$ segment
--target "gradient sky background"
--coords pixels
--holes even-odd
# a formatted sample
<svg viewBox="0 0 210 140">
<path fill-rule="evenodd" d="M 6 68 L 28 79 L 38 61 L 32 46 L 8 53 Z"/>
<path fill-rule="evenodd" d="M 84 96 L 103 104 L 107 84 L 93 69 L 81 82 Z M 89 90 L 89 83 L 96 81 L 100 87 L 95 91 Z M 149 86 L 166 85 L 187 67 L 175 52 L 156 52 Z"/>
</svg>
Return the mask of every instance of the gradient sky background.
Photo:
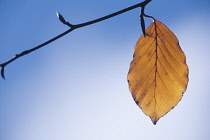
<svg viewBox="0 0 210 140">
<path fill-rule="evenodd" d="M 170 112 L 165 116 L 159 120 L 156 126 L 153 125 L 149 117 L 145 116 L 137 106 L 133 100 L 128 88 L 127 79 L 127 74 L 133 53 L 135 44 L 142 33 L 139 21 L 140 8 L 131 11 L 99 23 L 75 30 L 75 31 L 35 52 L 21 58 L 7 66 L 5 70 L 6 80 L 0 79 L 0 140 L 120 140 L 199 140 L 208 140 L 210 137 L 210 106 L 210 93 L 210 65 L 209 49 L 210 39 L 210 20 L 209 16 L 210 12 L 210 0 L 176 0 L 172 1 L 166 0 L 153 0 L 146 8 L 146 13 L 153 16 L 161 21 L 175 33 L 179 40 L 181 46 L 187 57 L 187 61 L 190 71 L 188 88 L 181 102 Z M 0 30 L 0 63 L 4 62 L 24 50 L 29 49 L 69 29 L 57 19 L 55 11 L 59 11 L 70 23 L 75 24 L 82 23 L 103 16 L 130 6 L 139 2 L 138 0 L 71 0 L 0 0 L 0 11 L 1 15 Z M 147 20 L 147 26 L 149 26 L 151 20 Z"/>
</svg>

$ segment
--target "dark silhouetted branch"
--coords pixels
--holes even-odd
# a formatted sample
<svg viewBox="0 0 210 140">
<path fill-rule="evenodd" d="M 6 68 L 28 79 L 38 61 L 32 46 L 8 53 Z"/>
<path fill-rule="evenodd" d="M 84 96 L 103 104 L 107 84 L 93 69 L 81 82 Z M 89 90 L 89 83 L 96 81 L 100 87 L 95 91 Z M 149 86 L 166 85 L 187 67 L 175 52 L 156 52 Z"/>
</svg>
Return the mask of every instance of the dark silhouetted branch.
<svg viewBox="0 0 210 140">
<path fill-rule="evenodd" d="M 9 60 L 5 62 L 0 64 L 1 70 L 1 75 L 4 80 L 5 78 L 5 73 L 4 75 L 5 68 L 6 66 L 15 60 L 23 56 L 35 51 L 52 42 L 58 39 L 74 30 L 78 28 L 79 28 L 93 24 L 110 18 L 126 12 L 136 8 L 141 7 L 144 9 L 144 8 L 148 3 L 152 1 L 153 0 L 145 0 L 145 1 L 132 6 L 119 11 L 103 17 L 87 22 L 81 24 L 73 25 L 66 21 L 62 15 L 61 14 L 57 12 L 57 15 L 60 21 L 64 24 L 70 27 L 71 28 L 61 34 L 41 44 L 31 49 L 27 50 L 24 51 L 20 53 L 15 55 L 14 57 Z"/>
</svg>

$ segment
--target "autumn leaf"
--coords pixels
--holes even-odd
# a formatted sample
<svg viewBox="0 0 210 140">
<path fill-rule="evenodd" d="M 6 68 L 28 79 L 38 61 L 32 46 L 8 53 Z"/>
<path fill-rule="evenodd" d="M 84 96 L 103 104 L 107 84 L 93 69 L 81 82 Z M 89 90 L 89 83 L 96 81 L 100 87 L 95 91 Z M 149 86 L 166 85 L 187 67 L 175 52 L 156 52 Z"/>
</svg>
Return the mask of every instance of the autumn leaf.
<svg viewBox="0 0 210 140">
<path fill-rule="evenodd" d="M 153 20 L 155 21 L 146 29 L 146 38 L 142 35 L 139 39 L 135 47 L 134 55 L 133 60 L 130 65 L 130 69 L 128 73 L 128 78 L 129 88 L 136 103 L 142 110 L 145 114 L 149 116 L 154 124 L 156 124 L 158 120 L 176 106 L 181 99 L 183 94 L 186 90 L 188 82 L 188 67 L 186 63 L 186 58 L 184 53 L 180 48 L 178 40 L 174 34 L 164 24 L 157 20 Z"/>
</svg>

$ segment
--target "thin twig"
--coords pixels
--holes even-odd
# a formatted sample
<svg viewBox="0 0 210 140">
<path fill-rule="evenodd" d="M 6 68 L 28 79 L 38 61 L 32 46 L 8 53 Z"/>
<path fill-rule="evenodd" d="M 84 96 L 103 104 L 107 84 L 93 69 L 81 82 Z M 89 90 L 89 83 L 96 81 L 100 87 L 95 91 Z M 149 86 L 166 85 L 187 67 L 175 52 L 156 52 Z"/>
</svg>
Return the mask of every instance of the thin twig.
<svg viewBox="0 0 210 140">
<path fill-rule="evenodd" d="M 110 18 L 126 12 L 139 7 L 145 7 L 148 3 L 152 1 L 153 0 L 145 0 L 145 1 L 132 6 L 119 11 L 103 17 L 87 22 L 81 24 L 73 25 L 68 22 L 66 22 L 62 15 L 61 16 L 58 12 L 57 14 L 60 21 L 64 24 L 65 24 L 70 27 L 70 29 L 51 39 L 31 49 L 27 50 L 24 51 L 20 53 L 15 55 L 14 57 L 9 60 L 5 62 L 0 64 L 1 70 L 1 75 L 4 80 L 5 78 L 5 76 L 4 71 L 6 66 L 15 60 L 23 56 L 35 51 L 52 42 L 60 38 L 74 30 L 78 28 L 79 28 L 96 23 Z"/>
</svg>

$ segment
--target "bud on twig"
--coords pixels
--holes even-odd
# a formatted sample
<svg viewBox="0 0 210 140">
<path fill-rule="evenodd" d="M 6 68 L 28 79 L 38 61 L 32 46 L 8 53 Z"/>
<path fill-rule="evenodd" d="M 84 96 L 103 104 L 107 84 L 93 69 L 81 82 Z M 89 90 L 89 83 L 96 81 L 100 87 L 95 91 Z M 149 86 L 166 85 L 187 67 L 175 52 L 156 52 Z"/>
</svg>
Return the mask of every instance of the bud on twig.
<svg viewBox="0 0 210 140">
<path fill-rule="evenodd" d="M 67 23 L 64 18 L 60 13 L 56 11 L 56 14 L 60 21 L 64 24 L 66 24 Z"/>
</svg>

